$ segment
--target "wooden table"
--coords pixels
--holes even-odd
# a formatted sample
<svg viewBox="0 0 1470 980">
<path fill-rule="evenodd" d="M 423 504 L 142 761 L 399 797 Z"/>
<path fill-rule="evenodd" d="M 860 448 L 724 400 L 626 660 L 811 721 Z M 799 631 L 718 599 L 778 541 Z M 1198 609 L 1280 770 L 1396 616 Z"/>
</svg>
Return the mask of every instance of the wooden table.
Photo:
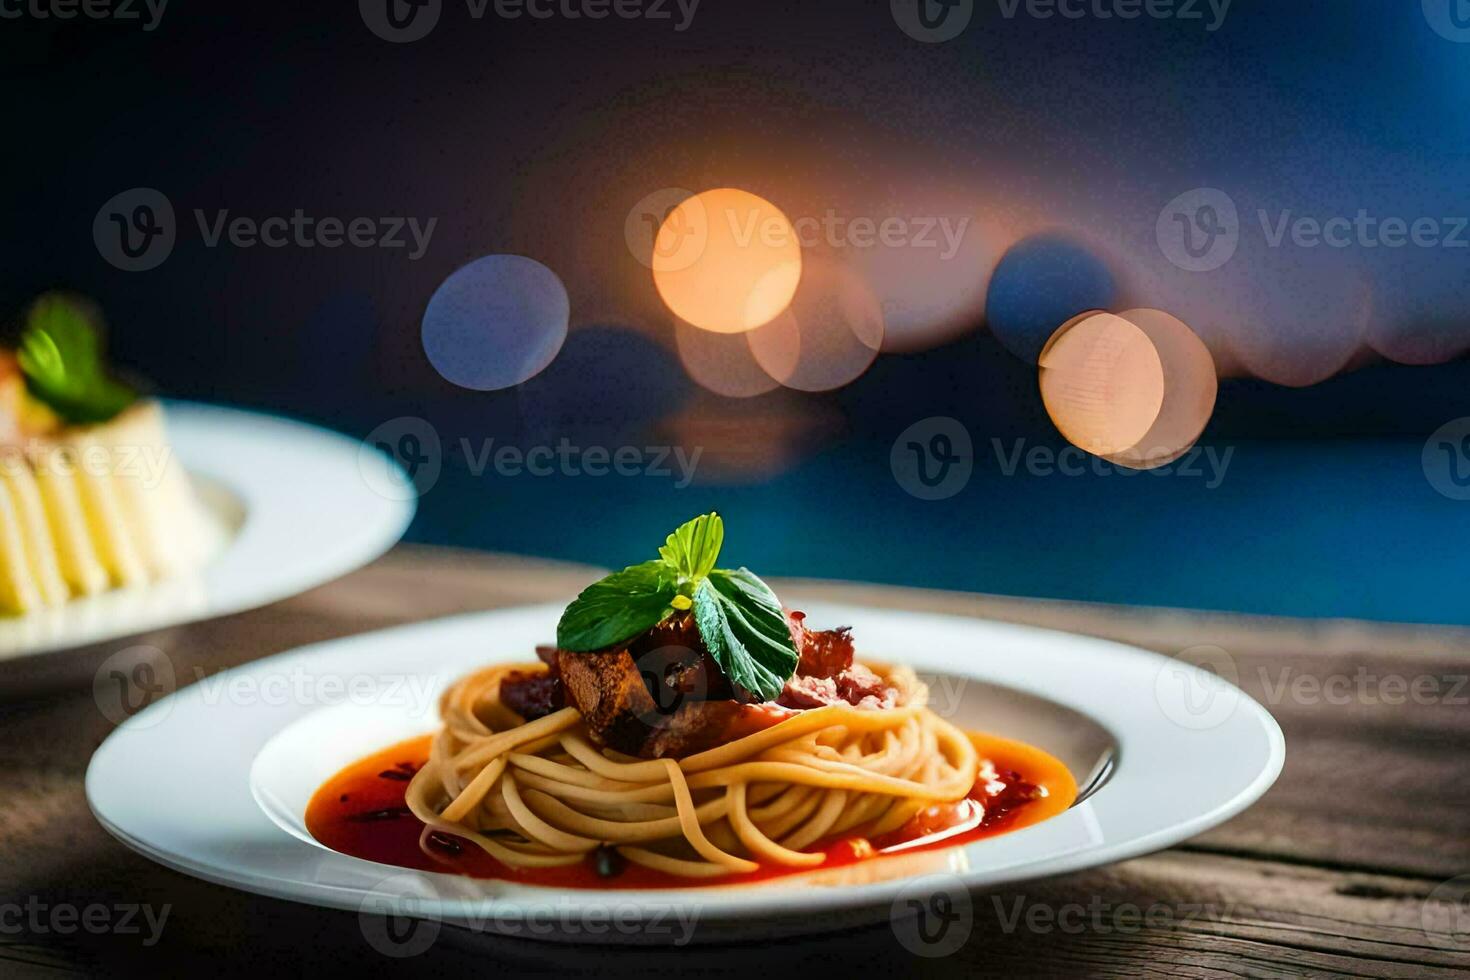
<svg viewBox="0 0 1470 980">
<path fill-rule="evenodd" d="M 94 702 L 90 680 L 100 661 L 123 644 L 1 667 L 0 746 L 8 779 L 0 799 L 0 974 L 145 973 L 157 976 L 270 971 L 282 976 L 345 966 L 363 977 L 387 970 L 423 976 L 612 973 L 638 975 L 846 969 L 854 978 L 931 971 L 969 974 L 1260 976 L 1326 975 L 1436 977 L 1470 972 L 1470 904 L 1460 906 L 1459 933 L 1452 932 L 1456 906 L 1431 897 L 1469 892 L 1470 867 L 1470 631 L 1347 622 L 1308 622 L 1107 607 L 804 581 L 778 586 L 832 599 L 1033 623 L 1114 638 L 1170 653 L 1207 643 L 1226 649 L 1240 668 L 1242 686 L 1271 709 L 1287 734 L 1288 758 L 1282 778 L 1260 803 L 1225 825 L 1173 850 L 1106 868 L 975 897 L 974 931 L 964 950 L 944 960 L 917 960 L 884 927 L 812 939 L 721 948 L 635 949 L 559 947 L 509 939 L 443 940 L 418 958 L 387 961 L 365 944 L 356 915 L 270 900 L 211 885 L 153 865 L 104 834 L 87 809 L 81 782 L 90 754 L 113 727 Z M 590 569 L 542 561 L 403 546 L 369 568 L 297 598 L 257 611 L 150 635 L 184 673 L 213 672 L 304 643 L 446 614 L 566 597 L 591 578 Z M 145 947 L 141 934 L 61 932 L 65 919 L 45 919 L 41 932 L 20 921 L 26 905 L 39 909 L 143 903 L 170 910 L 158 943 Z"/>
</svg>

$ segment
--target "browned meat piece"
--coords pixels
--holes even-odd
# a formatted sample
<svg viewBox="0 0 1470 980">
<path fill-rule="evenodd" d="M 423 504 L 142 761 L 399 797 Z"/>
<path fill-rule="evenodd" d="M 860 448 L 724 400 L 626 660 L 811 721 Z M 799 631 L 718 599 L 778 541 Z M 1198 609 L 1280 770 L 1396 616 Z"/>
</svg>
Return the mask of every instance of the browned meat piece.
<svg viewBox="0 0 1470 980">
<path fill-rule="evenodd" d="M 850 667 L 853 663 L 854 647 L 849 628 L 845 627 L 826 631 L 813 631 L 804 626 L 805 614 L 798 611 L 791 611 L 787 613 L 788 624 L 794 644 L 801 657 L 796 674 L 808 677 L 831 678 Z"/>
<path fill-rule="evenodd" d="M 647 637 L 639 638 L 630 649 L 592 653 L 561 652 L 557 661 L 568 701 L 578 708 L 595 740 L 618 751 L 647 758 L 683 757 L 769 727 L 792 713 L 777 706 L 750 704 L 730 699 L 729 685 L 718 672 L 705 651 L 659 642 L 670 638 L 663 630 L 654 630 L 659 636 L 650 644 Z M 708 684 L 717 687 L 713 697 L 701 688 Z"/>
<path fill-rule="evenodd" d="M 562 652 L 558 657 L 558 667 L 568 701 L 578 709 L 592 735 L 603 744 L 628 754 L 639 755 L 651 729 L 650 722 L 662 718 L 627 649 L 589 653 Z"/>
<path fill-rule="evenodd" d="M 793 715 L 796 710 L 842 703 L 875 708 L 892 707 L 898 693 L 866 668 L 852 665 L 853 645 L 849 630 L 812 631 L 804 627 L 804 613 L 792 612 L 787 617 L 800 657 L 797 675 L 787 685 L 778 703 L 755 704 L 748 693 L 731 685 L 708 653 L 691 616 L 677 617 L 632 640 L 625 649 L 587 653 L 538 648 L 538 655 L 560 678 L 566 703 L 577 706 L 595 740 L 618 751 L 646 758 L 683 757 L 755 733 Z"/>
<path fill-rule="evenodd" d="M 508 708 L 529 721 L 545 716 L 565 706 L 563 686 L 558 676 L 553 672 L 532 673 L 515 671 L 506 675 L 501 681 L 499 694 L 501 702 Z"/>
<path fill-rule="evenodd" d="M 863 665 L 856 665 L 832 677 L 818 677 L 799 675 L 789 679 L 777 701 L 780 706 L 797 709 L 810 709 L 835 704 L 848 704 L 856 707 L 878 709 L 895 707 L 899 692 Z"/>
</svg>

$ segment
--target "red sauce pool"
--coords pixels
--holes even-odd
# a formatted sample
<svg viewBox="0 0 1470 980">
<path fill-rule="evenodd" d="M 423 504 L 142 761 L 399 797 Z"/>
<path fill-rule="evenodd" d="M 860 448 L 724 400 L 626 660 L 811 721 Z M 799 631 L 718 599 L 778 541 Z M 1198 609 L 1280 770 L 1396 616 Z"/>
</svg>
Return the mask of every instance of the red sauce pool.
<svg viewBox="0 0 1470 980">
<path fill-rule="evenodd" d="M 354 763 L 327 781 L 308 803 L 306 825 L 317 841 L 338 852 L 387 865 L 562 888 L 605 889 L 644 889 L 690 887 L 754 882 L 809 870 L 770 865 L 754 872 L 707 879 L 686 879 L 628 863 L 617 877 L 599 877 L 590 858 L 580 864 L 557 868 L 517 870 L 507 867 L 471 843 L 438 832 L 429 838 L 430 854 L 419 845 L 423 824 L 407 810 L 403 800 L 410 778 L 427 759 L 431 736 L 423 736 L 394 746 Z M 857 863 L 886 854 L 953 846 L 1030 826 L 1067 809 L 1076 798 L 1077 784 L 1065 766 L 1045 752 L 1023 743 L 971 732 L 970 737 L 983 758 L 990 760 L 999 775 L 994 783 L 981 778 L 965 800 L 924 810 L 899 830 L 873 840 L 851 835 L 826 843 L 823 869 Z"/>
</svg>

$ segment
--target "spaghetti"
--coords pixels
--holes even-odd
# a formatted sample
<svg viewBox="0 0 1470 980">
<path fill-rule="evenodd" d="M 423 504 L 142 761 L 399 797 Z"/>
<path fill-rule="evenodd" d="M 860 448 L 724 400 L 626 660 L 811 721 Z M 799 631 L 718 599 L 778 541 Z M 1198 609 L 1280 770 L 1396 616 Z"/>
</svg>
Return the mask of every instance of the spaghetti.
<svg viewBox="0 0 1470 980">
<path fill-rule="evenodd" d="M 423 825 L 422 844 L 437 830 L 470 841 L 510 869 L 552 868 L 580 863 L 600 847 L 612 847 L 629 861 L 680 878 L 713 878 L 752 872 L 766 865 L 805 869 L 822 864 L 827 856 L 816 844 L 849 832 L 875 838 L 898 829 L 928 807 L 966 799 L 980 774 L 981 760 L 970 737 L 926 708 L 927 690 L 907 667 L 872 667 L 898 694 L 897 705 L 879 710 L 835 704 L 795 712 L 765 729 L 680 759 L 642 759 L 595 744 L 577 707 L 567 706 L 528 722 L 501 701 L 501 683 L 509 677 L 547 672 L 544 664 L 491 666 L 459 681 L 440 699 L 444 726 L 433 740 L 428 759 L 406 789 L 405 804 Z"/>
</svg>

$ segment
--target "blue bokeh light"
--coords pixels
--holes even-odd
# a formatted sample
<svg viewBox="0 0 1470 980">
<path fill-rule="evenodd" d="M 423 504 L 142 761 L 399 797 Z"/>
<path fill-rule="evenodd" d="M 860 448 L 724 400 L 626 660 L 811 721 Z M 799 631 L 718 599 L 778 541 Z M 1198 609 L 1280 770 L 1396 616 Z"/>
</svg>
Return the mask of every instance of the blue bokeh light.
<svg viewBox="0 0 1470 980">
<path fill-rule="evenodd" d="M 568 333 L 570 306 L 566 288 L 553 271 L 535 260 L 515 255 L 490 255 L 474 261 L 453 272 L 435 292 L 424 311 L 421 337 L 426 356 L 441 376 L 459 387 L 481 391 L 501 390 L 519 385 L 543 371 L 559 353 Z"/>
</svg>

